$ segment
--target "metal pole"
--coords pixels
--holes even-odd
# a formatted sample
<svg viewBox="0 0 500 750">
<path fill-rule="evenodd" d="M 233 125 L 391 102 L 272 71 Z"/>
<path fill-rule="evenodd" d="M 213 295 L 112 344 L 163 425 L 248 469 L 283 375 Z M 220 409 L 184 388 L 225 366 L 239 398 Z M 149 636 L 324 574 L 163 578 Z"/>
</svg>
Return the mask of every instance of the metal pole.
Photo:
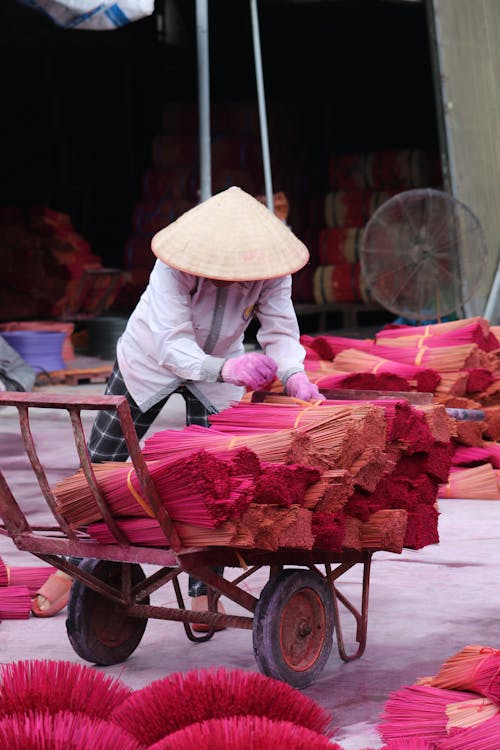
<svg viewBox="0 0 500 750">
<path fill-rule="evenodd" d="M 209 65 L 209 34 L 208 11 L 208 0 L 196 0 L 197 53 L 198 59 L 198 85 L 199 137 L 200 190 L 200 200 L 204 201 L 210 197 L 212 192 L 211 165 L 210 116 L 210 88 Z"/>
<path fill-rule="evenodd" d="M 494 324 L 500 323 L 499 314 L 497 310 L 500 291 L 500 265 L 497 265 L 497 269 L 495 275 L 489 294 L 485 309 L 484 310 L 483 317 L 491 323 Z"/>
<path fill-rule="evenodd" d="M 271 171 L 269 145 L 263 77 L 258 15 L 257 0 L 250 0 L 255 66 L 260 123 L 261 141 L 266 199 L 268 208 L 274 213 L 274 203 Z"/>
</svg>

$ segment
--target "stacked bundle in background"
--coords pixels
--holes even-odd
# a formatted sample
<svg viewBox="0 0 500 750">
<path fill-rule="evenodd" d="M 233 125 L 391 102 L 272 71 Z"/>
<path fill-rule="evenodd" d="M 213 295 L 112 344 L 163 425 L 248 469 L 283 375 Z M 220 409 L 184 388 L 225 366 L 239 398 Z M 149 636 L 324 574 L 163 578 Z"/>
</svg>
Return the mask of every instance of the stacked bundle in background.
<svg viewBox="0 0 500 750">
<path fill-rule="evenodd" d="M 92 253 L 89 243 L 76 231 L 69 216 L 42 206 L 2 208 L 0 212 L 0 258 L 2 270 L 0 281 L 0 320 L 50 319 L 60 317 L 75 301 L 80 280 L 87 269 L 98 269 L 102 267 L 101 259 Z M 90 311 L 93 299 L 83 300 L 83 312 Z M 110 297 L 108 304 L 114 302 Z"/>
<path fill-rule="evenodd" d="M 10 566 L 0 557 L 0 620 L 5 619 L 27 619 L 30 615 L 32 603 L 32 599 L 51 574 L 55 572 L 55 568 L 47 565 L 39 566 Z"/>
<path fill-rule="evenodd" d="M 447 481 L 440 489 L 440 496 L 486 499 L 500 499 L 498 446 L 500 438 L 500 345 L 494 330 L 484 318 L 467 319 L 421 326 L 396 326 L 383 329 L 372 339 L 361 340 L 335 336 L 303 336 L 301 340 L 307 352 L 305 363 L 307 374 L 321 389 L 346 388 L 371 390 L 420 391 L 433 393 L 433 401 L 451 409 L 481 410 L 485 417 L 481 420 L 456 420 L 454 446 L 453 466 Z M 275 382 L 273 389 L 278 390 L 283 386 Z"/>
<path fill-rule="evenodd" d="M 368 548 L 400 552 L 404 546 L 419 548 L 438 541 L 438 514 L 435 504 L 439 482 L 447 481 L 453 425 L 443 406 L 412 407 L 406 401 L 334 402 L 303 406 L 290 399 L 278 399 L 278 403 L 239 403 L 211 418 L 212 428 L 193 427 L 161 431 L 146 440 L 143 451 L 159 496 L 185 545 L 211 545 L 274 550 L 280 548 L 323 549 L 337 551 Z M 169 546 L 130 464 L 101 464 L 94 466 L 99 487 L 119 527 L 131 543 L 153 546 Z M 81 473 L 60 482 L 54 489 L 59 511 L 73 527 L 84 528 L 93 539 L 113 543 L 113 536 L 102 518 Z"/>
<path fill-rule="evenodd" d="M 360 248 L 362 229 L 378 207 L 398 192 L 409 189 L 439 184 L 440 177 L 436 172 L 436 157 L 419 148 L 406 149 L 394 149 L 365 153 L 331 154 L 327 164 L 327 181 L 330 192 L 313 196 L 310 201 L 309 225 L 300 236 L 310 249 L 312 266 L 299 272 L 294 279 L 294 301 L 299 302 L 332 303 L 370 303 L 371 299 L 360 275 Z M 307 289 L 306 280 L 310 283 Z"/>
<path fill-rule="evenodd" d="M 125 280 L 119 302 L 122 307 L 131 308 L 136 304 L 145 286 L 155 260 L 151 247 L 151 237 L 199 202 L 199 132 L 198 105 L 194 100 L 165 102 L 162 118 L 162 130 L 153 137 L 151 165 L 142 176 L 140 191 L 132 216 L 132 232 L 124 247 L 123 264 Z M 235 101 L 213 102 L 211 109 L 211 191 L 213 195 L 235 184 L 253 196 L 264 193 L 264 186 L 258 108 L 256 101 Z M 298 133 L 290 124 L 297 121 L 294 109 L 282 102 L 270 101 L 268 105 L 269 129 L 273 144 L 272 156 L 273 184 L 277 191 L 286 193 L 292 207 L 291 223 L 295 223 L 294 208 L 304 199 L 294 177 L 302 156 L 294 160 L 294 172 L 290 167 L 289 152 L 297 152 Z M 309 171 L 303 166 L 303 174 Z"/>
</svg>

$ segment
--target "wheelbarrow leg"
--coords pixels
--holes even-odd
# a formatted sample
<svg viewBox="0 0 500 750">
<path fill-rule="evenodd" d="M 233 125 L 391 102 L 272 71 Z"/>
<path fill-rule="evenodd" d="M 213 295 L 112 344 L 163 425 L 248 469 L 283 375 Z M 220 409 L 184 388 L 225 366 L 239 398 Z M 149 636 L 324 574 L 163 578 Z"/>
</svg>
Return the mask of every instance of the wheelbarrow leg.
<svg viewBox="0 0 500 750">
<path fill-rule="evenodd" d="M 328 577 L 330 578 L 333 598 L 335 629 L 337 643 L 339 655 L 343 661 L 348 662 L 355 660 L 362 656 L 366 647 L 367 637 L 369 593 L 369 588 L 372 553 L 368 553 L 363 562 L 363 573 L 361 603 L 361 612 L 338 590 L 331 576 L 331 572 L 328 565 Z M 356 622 L 356 640 L 358 647 L 355 652 L 348 654 L 345 647 L 342 626 L 339 609 L 339 602 L 352 614 Z"/>
<path fill-rule="evenodd" d="M 193 631 L 189 622 L 183 622 L 183 626 L 187 637 L 191 642 L 204 642 L 211 639 L 215 631 L 215 630 L 208 631 L 207 634 L 200 636 L 196 636 Z M 177 576 L 175 576 L 172 581 L 176 596 L 179 609 L 185 610 L 186 608 Z M 209 599 L 209 609 L 210 607 L 210 597 Z M 209 593 L 213 590 L 209 589 Z"/>
</svg>

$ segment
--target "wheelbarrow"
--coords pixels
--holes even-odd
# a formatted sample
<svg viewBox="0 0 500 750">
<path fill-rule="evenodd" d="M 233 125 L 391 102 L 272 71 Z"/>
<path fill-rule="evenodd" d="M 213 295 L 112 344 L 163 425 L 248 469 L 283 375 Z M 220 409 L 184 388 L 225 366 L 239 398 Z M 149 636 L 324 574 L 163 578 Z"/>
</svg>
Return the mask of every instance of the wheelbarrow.
<svg viewBox="0 0 500 750">
<path fill-rule="evenodd" d="M 126 399 L 121 396 L 92 396 L 84 397 L 38 393 L 1 393 L 0 406 L 17 408 L 26 457 L 55 522 L 53 526 L 31 526 L 0 470 L 0 532 L 10 537 L 19 550 L 26 551 L 74 577 L 66 624 L 69 640 L 76 653 L 85 660 L 100 665 L 111 665 L 125 661 L 139 645 L 149 618 L 181 622 L 189 641 L 206 642 L 219 626 L 252 630 L 254 656 L 261 672 L 300 688 L 310 685 L 322 671 L 329 657 L 335 637 L 340 658 L 346 662 L 359 658 L 366 648 L 371 560 L 375 550 L 339 552 L 281 548 L 276 551 L 223 547 L 185 548 L 166 510 L 160 500 L 140 448 Z M 147 498 L 166 540 L 163 547 L 146 547 L 131 543 L 112 516 L 102 495 L 88 454 L 81 411 L 114 410 L 119 418 L 143 496 Z M 97 543 L 83 531 L 73 529 L 57 511 L 56 502 L 34 440 L 30 423 L 31 409 L 56 409 L 65 412 L 72 430 L 77 455 L 92 494 L 115 540 L 112 544 Z M 192 575 L 209 586 L 208 611 L 192 611 L 186 607 L 180 584 L 181 576 Z M 339 590 L 338 580 L 356 565 L 361 566 L 359 601 L 356 605 Z M 150 604 L 150 595 L 166 584 L 172 584 L 178 607 Z M 264 566 L 270 574 L 258 597 L 240 585 Z M 246 616 L 217 612 L 217 601 L 222 594 L 247 612 Z M 351 651 L 345 647 L 342 622 L 345 617 L 353 627 L 355 643 Z M 235 579 L 229 580 L 211 570 L 216 565 L 240 570 Z M 195 622 L 209 626 L 206 634 L 196 636 L 191 626 Z M 153 566 L 154 572 L 145 574 L 142 565 Z M 82 558 L 78 566 L 69 561 L 69 557 Z"/>
</svg>

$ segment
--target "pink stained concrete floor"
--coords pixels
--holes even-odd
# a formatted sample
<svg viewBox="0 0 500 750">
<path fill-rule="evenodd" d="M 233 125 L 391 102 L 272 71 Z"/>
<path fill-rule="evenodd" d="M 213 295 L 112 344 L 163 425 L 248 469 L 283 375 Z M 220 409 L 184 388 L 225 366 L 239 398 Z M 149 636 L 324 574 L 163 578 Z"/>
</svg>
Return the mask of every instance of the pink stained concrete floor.
<svg viewBox="0 0 500 750">
<path fill-rule="evenodd" d="M 498 581 L 499 577 L 500 503 L 474 500 L 448 500 L 440 502 L 440 543 L 418 551 L 405 550 L 402 555 L 375 553 L 372 566 L 367 649 L 356 662 L 342 663 L 334 643 L 328 663 L 316 682 L 303 692 L 330 711 L 338 729 L 335 739 L 346 750 L 382 747 L 375 727 L 389 693 L 421 676 L 434 674 L 444 660 L 466 645 L 476 643 L 500 648 Z M 251 631 L 232 629 L 215 634 L 212 640 L 203 644 L 190 644 L 180 623 L 150 620 L 140 646 L 124 664 L 102 669 L 137 689 L 174 671 L 218 665 L 256 671 Z M 46 620 L 3 621 L 0 625 L 0 662 L 39 658 L 64 659 L 81 662 L 67 639 L 64 611 L 57 616 Z M 49 523 L 51 517 L 26 465 L 15 409 L 0 409 L 0 468 L 33 524 Z M 36 410 L 32 418 L 32 430 L 51 484 L 77 468 L 72 439 L 60 412 Z M 40 565 L 36 557 L 18 551 L 10 539 L 0 535 L 0 555 L 8 565 Z M 151 430 L 183 425 L 182 405 L 173 398 Z M 341 579 L 340 589 L 357 604 L 359 600 L 361 569 L 358 565 Z M 46 391 L 79 395 L 103 393 L 103 385 L 45 386 Z M 265 568 L 246 581 L 247 588 L 257 596 L 269 574 Z M 168 585 L 153 594 L 152 602 L 158 604 L 174 603 L 173 590 Z M 354 649 L 352 618 L 345 621 L 347 644 Z M 89 412 L 82 413 L 85 429 L 89 428 L 94 416 Z M 225 600 L 227 611 L 242 614 L 237 606 Z"/>
</svg>

